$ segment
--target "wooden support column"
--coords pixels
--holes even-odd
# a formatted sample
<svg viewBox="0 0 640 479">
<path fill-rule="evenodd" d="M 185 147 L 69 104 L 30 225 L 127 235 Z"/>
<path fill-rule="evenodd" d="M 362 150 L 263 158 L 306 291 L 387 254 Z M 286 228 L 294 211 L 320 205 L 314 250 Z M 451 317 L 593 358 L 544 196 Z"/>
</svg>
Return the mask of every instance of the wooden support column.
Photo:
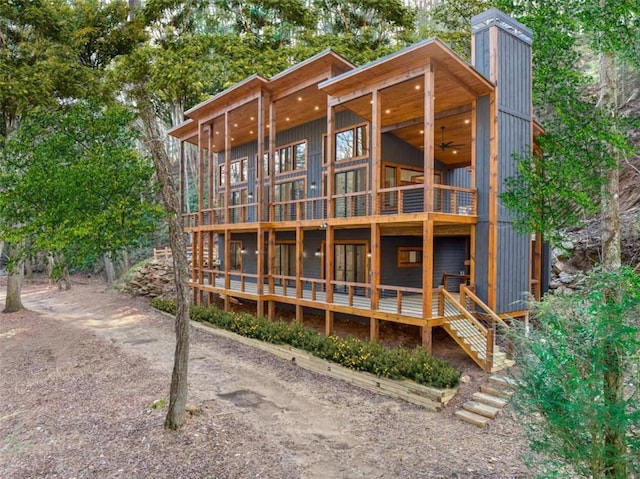
<svg viewBox="0 0 640 479">
<path fill-rule="evenodd" d="M 224 258 L 225 284 L 225 289 L 224 308 L 225 312 L 230 310 L 230 298 L 229 294 L 231 285 L 230 266 L 231 260 L 231 249 L 230 251 L 231 235 L 230 231 L 227 227 L 224 232 L 224 241 L 225 245 Z"/>
<path fill-rule="evenodd" d="M 264 294 L 264 254 L 266 253 L 264 250 L 264 239 L 262 227 L 259 227 L 256 234 L 256 254 L 257 288 L 257 293 L 258 297 L 257 302 L 256 315 L 260 317 L 264 316 L 264 302 L 262 298 Z"/>
<path fill-rule="evenodd" d="M 372 111 L 371 134 L 371 154 L 372 170 L 371 179 L 371 197 L 372 207 L 371 211 L 374 216 L 380 214 L 381 201 L 378 197 L 378 190 L 381 186 L 382 168 L 381 130 L 381 102 L 379 90 L 374 90 L 372 94 Z"/>
<path fill-rule="evenodd" d="M 334 135 L 335 125 L 335 109 L 332 105 L 328 106 L 327 119 L 327 133 L 326 150 L 327 170 L 326 183 L 327 205 L 326 218 L 333 218 L 335 211 L 335 202 L 333 198 L 334 192 L 335 172 L 335 139 Z"/>
<path fill-rule="evenodd" d="M 487 304 L 492 310 L 496 310 L 497 303 L 498 247 L 498 172 L 499 165 L 498 150 L 499 139 L 498 121 L 498 88 L 490 96 L 490 152 L 489 169 L 488 242 L 488 266 L 487 289 Z M 498 30 L 497 26 L 492 26 L 489 31 L 490 67 L 489 76 L 490 81 L 496 83 L 498 68 L 497 62 Z"/>
<path fill-rule="evenodd" d="M 208 244 L 207 248 L 208 270 L 209 270 L 208 277 L 208 284 L 213 285 L 215 280 L 215 276 L 213 272 L 213 258 L 214 242 L 217 236 L 212 232 L 208 232 Z M 209 291 L 208 296 L 207 305 L 213 304 L 214 298 L 214 293 Z"/>
<path fill-rule="evenodd" d="M 328 336 L 333 333 L 334 321 L 334 313 L 328 308 L 333 302 L 333 291 L 334 269 L 334 258 L 335 254 L 334 243 L 334 228 L 330 226 L 326 230 L 326 236 L 324 256 L 325 263 L 326 293 L 326 298 L 327 308 L 325 311 L 325 335 Z"/>
<path fill-rule="evenodd" d="M 258 222 L 264 221 L 264 210 L 265 194 L 264 187 L 265 173 L 264 169 L 265 137 L 265 105 L 270 105 L 270 97 L 268 93 L 263 90 L 258 98 L 257 129 L 258 134 L 256 168 L 258 173 L 257 184 L 255 195 L 257 207 L 256 208 L 255 220 Z M 258 250 L 263 248 L 258 243 Z"/>
<path fill-rule="evenodd" d="M 213 211 L 215 200 L 214 193 L 215 195 L 215 173 L 214 175 L 215 165 L 213 149 L 213 124 L 210 124 L 208 128 L 207 148 L 208 154 L 208 170 L 207 174 L 208 182 L 208 208 L 210 209 L 209 218 L 209 224 L 214 224 L 216 223 Z"/>
<path fill-rule="evenodd" d="M 199 232 L 195 231 L 191 233 L 192 239 L 192 251 L 191 266 L 192 272 L 191 276 L 193 282 L 198 282 L 199 276 L 198 259 L 197 257 L 199 249 Z M 192 293 L 193 298 L 192 299 L 193 303 L 197 305 L 200 304 L 200 296 L 201 295 L 197 294 L 198 290 L 198 286 L 194 285 Z"/>
<path fill-rule="evenodd" d="M 371 224 L 371 245 L 370 254 L 371 256 L 369 261 L 371 270 L 369 274 L 371 290 L 371 310 L 376 312 L 379 308 L 379 301 L 380 293 L 378 288 L 380 284 L 381 270 L 381 246 L 380 227 L 378 223 Z M 372 316 L 370 319 L 370 341 L 376 341 L 379 339 L 379 320 Z"/>
<path fill-rule="evenodd" d="M 225 190 L 225 199 L 224 203 L 225 209 L 225 224 L 230 224 L 231 220 L 231 212 L 229 206 L 230 206 L 231 192 L 230 178 L 231 140 L 229 122 L 229 112 L 225 111 L 224 117 L 225 145 L 225 157 L 224 161 L 225 165 L 225 176 L 224 180 Z"/>
<path fill-rule="evenodd" d="M 424 136 L 423 140 L 424 148 L 423 152 L 424 156 L 424 212 L 432 212 L 434 209 L 434 136 L 435 112 L 435 70 L 433 64 L 430 64 L 425 67 L 424 82 Z"/>
<path fill-rule="evenodd" d="M 272 227 L 268 232 L 268 268 L 267 275 L 269 279 L 269 295 L 275 295 L 275 288 L 273 275 L 275 270 L 275 255 L 276 233 Z M 269 299 L 268 304 L 268 318 L 271 322 L 275 320 L 275 302 Z"/>
<path fill-rule="evenodd" d="M 198 225 L 202 225 L 204 221 L 204 175 L 205 143 L 204 126 L 200 121 L 198 124 L 198 146 L 197 163 L 198 179 L 197 184 L 198 206 Z"/>
<path fill-rule="evenodd" d="M 422 328 L 422 346 L 430 352 L 432 351 L 432 327 L 428 321 L 432 318 L 433 300 L 433 247 L 434 229 L 433 220 L 428 220 L 423 222 L 423 263 L 422 267 L 423 299 L 423 318 L 427 320 L 427 325 Z"/>
<path fill-rule="evenodd" d="M 275 161 L 276 139 L 276 108 L 275 101 L 269 100 L 269 154 L 268 165 L 269 163 L 270 191 L 268 205 L 269 205 L 267 218 L 263 218 L 263 221 L 274 221 L 272 206 L 275 198 Z M 273 270 L 271 268 L 269 273 L 271 276 Z"/>
<path fill-rule="evenodd" d="M 303 296 L 303 282 L 302 282 L 304 262 L 304 254 L 303 250 L 304 240 L 304 230 L 299 225 L 296 229 L 296 297 L 299 301 Z M 303 323 L 303 307 L 298 301 L 296 304 L 296 321 Z"/>
</svg>

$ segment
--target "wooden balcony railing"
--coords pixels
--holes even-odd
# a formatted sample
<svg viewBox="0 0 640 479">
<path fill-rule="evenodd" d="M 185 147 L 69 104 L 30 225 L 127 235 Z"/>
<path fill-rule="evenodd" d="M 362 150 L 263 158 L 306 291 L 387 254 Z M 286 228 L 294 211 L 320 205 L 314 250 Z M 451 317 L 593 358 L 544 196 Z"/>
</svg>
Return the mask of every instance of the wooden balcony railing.
<svg viewBox="0 0 640 479">
<path fill-rule="evenodd" d="M 420 184 L 389 188 L 385 188 L 378 191 L 378 204 L 382 214 L 396 214 L 424 212 L 424 186 Z M 476 215 L 476 189 L 466 188 L 438 184 L 433 187 L 433 211 L 459 215 Z"/>
<path fill-rule="evenodd" d="M 317 198 L 310 198 L 295 200 L 276 202 L 271 204 L 269 210 L 269 215 L 270 221 L 276 222 L 283 221 L 326 219 L 326 199 L 322 197 Z"/>
</svg>

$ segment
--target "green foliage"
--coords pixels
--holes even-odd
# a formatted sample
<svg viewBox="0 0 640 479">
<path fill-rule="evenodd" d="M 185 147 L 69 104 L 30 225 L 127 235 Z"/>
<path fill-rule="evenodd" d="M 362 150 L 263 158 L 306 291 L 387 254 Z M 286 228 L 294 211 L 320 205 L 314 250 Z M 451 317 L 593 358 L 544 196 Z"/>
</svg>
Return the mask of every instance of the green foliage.
<svg viewBox="0 0 640 479">
<path fill-rule="evenodd" d="M 558 478 L 572 470 L 581 477 L 623 477 L 615 472 L 617 463 L 627 467 L 634 478 L 640 471 L 640 435 L 639 370 L 640 326 L 637 321 L 640 310 L 640 277 L 626 267 L 620 272 L 594 271 L 586 277 L 582 290 L 570 295 L 553 295 L 534 305 L 535 326 L 528 336 L 521 334 L 515 338 L 518 369 L 515 405 L 524 418 L 534 450 L 549 459 L 542 477 L 549 477 L 552 471 Z M 611 438 L 617 433 L 625 442 L 620 448 L 612 447 Z M 621 382 L 617 384 L 611 379 L 618 376 Z"/>
<path fill-rule="evenodd" d="M 0 152 L 0 234 L 5 241 L 18 242 L 29 239 L 35 250 L 63 253 L 69 263 L 74 264 L 89 256 L 113 253 L 134 245 L 144 234 L 153 232 L 162 210 L 153 203 L 152 164 L 135 150 L 136 133 L 131 129 L 132 114 L 121 107 L 103 108 L 92 102 L 80 102 L 66 108 L 32 111 Z"/>
<path fill-rule="evenodd" d="M 379 343 L 359 340 L 353 337 L 343 339 L 336 336 L 326 337 L 295 322 L 289 323 L 282 321 L 271 322 L 267 318 L 232 312 L 228 313 L 214 307 L 194 306 L 190 309 L 191 320 L 209 323 L 244 336 L 275 344 L 287 344 L 310 352 L 316 356 L 355 370 L 369 372 L 378 376 L 396 379 L 409 379 L 418 383 L 441 388 L 455 387 L 458 383 L 461 373 L 444 361 L 435 358 L 422 348 L 418 347 L 412 351 L 401 348 L 387 349 Z M 164 298 L 154 298 L 151 303 L 155 308 L 172 314 L 176 313 L 175 301 Z"/>
</svg>

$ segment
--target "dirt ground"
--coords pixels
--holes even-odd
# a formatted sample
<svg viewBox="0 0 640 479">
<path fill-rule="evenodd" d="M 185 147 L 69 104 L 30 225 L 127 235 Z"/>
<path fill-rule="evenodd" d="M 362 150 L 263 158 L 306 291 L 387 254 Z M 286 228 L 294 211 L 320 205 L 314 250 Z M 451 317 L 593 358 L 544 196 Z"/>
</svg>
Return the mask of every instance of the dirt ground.
<svg viewBox="0 0 640 479">
<path fill-rule="evenodd" d="M 76 277 L 69 292 L 49 287 L 45 280 L 26 283 L 22 298 L 29 311 L 0 315 L 0 478 L 186 478 L 530 478 L 521 456 L 528 451 L 516 419 L 509 407 L 484 430 L 461 422 L 452 415 L 457 406 L 479 388 L 486 376 L 442 338 L 436 337 L 436 350 L 463 368 L 470 380 L 443 412 L 433 413 L 407 403 L 359 389 L 347 383 L 308 372 L 292 363 L 193 327 L 190 360 L 189 402 L 203 407 L 200 415 L 192 416 L 178 433 L 162 429 L 166 408 L 153 409 L 152 402 L 167 398 L 173 357 L 174 339 L 172 321 L 151 308 L 146 300 L 111 291 L 99 279 Z M 382 331 L 391 342 L 413 341 L 411 331 Z M 5 292 L 3 283 L 0 288 L 1 301 Z"/>
</svg>

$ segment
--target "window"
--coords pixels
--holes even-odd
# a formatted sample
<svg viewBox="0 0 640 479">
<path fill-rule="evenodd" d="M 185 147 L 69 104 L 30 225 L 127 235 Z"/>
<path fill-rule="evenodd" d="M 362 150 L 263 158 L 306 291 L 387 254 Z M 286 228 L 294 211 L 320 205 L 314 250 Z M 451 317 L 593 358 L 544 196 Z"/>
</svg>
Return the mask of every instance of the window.
<svg viewBox="0 0 640 479">
<path fill-rule="evenodd" d="M 283 202 L 295 200 L 304 199 L 305 193 L 304 180 L 290 181 L 292 182 L 280 183 L 275 185 L 275 202 Z"/>
<path fill-rule="evenodd" d="M 421 267 L 423 262 L 423 254 L 422 247 L 398 247 L 398 267 Z"/>
<path fill-rule="evenodd" d="M 275 245 L 274 272 L 275 275 L 290 276 L 296 276 L 296 243 L 278 243 Z"/>
<path fill-rule="evenodd" d="M 228 270 L 231 271 L 242 271 L 242 241 L 230 241 L 229 245 L 230 249 L 230 262 Z"/>
<path fill-rule="evenodd" d="M 304 170 L 306 167 L 306 141 L 281 147 L 276 149 L 274 159 L 274 163 L 275 173 L 281 173 L 300 170 Z"/>
<path fill-rule="evenodd" d="M 276 221 L 284 221 L 297 219 L 296 214 L 298 210 L 298 205 L 296 200 L 300 200 L 305 198 L 305 184 L 304 180 L 296 180 L 290 182 L 275 184 L 275 197 L 274 202 L 276 203 L 274 212 Z"/>
<path fill-rule="evenodd" d="M 356 169 L 335 173 L 335 194 L 337 197 L 335 201 L 335 217 L 341 217 L 365 216 L 367 212 L 367 194 L 366 196 L 367 181 L 366 168 Z M 358 192 L 366 192 L 359 195 L 351 195 L 349 194 Z"/>
<path fill-rule="evenodd" d="M 335 160 L 338 161 L 366 156 L 366 147 L 367 143 L 366 132 L 366 125 L 361 125 L 340 131 L 335 134 Z"/>
<path fill-rule="evenodd" d="M 246 182 L 248 177 L 248 158 L 240 158 L 242 159 L 235 160 L 230 163 L 230 184 L 234 184 L 244 182 Z M 219 185 L 222 186 L 225 184 L 225 179 L 226 165 L 224 164 L 219 166 Z"/>
<path fill-rule="evenodd" d="M 265 151 L 263 158 L 264 179 L 269 177 L 269 153 Z M 255 163 L 256 167 L 255 169 L 256 173 L 256 178 L 259 178 L 259 171 L 258 156 L 256 155 L 255 159 L 256 159 Z"/>
<path fill-rule="evenodd" d="M 229 205 L 230 223 L 236 223 L 243 222 L 247 220 L 247 207 L 242 205 L 248 205 L 248 195 L 247 190 L 245 187 L 244 189 L 236 190 L 230 192 L 230 201 Z"/>
</svg>

